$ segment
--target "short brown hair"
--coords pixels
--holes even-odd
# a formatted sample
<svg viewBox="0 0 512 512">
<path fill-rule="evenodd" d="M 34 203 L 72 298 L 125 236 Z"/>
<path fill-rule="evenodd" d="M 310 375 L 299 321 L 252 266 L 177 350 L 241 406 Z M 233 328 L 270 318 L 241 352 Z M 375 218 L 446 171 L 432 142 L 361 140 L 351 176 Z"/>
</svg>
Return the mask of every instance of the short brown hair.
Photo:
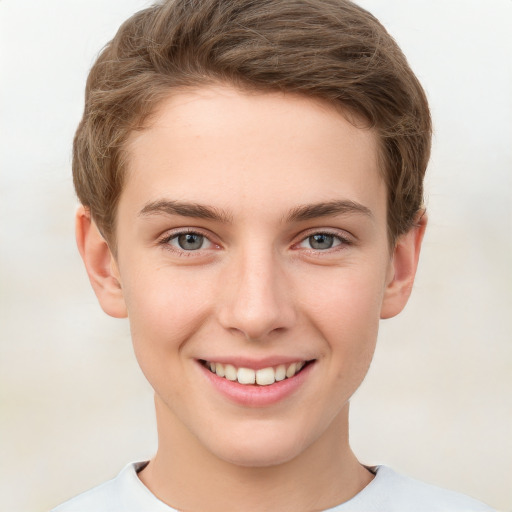
<svg viewBox="0 0 512 512">
<path fill-rule="evenodd" d="M 388 234 L 391 242 L 410 229 L 423 206 L 423 179 L 430 153 L 431 135 L 431 120 L 425 93 L 395 41 L 371 14 L 348 0 L 167 0 L 135 14 L 122 25 L 113 40 L 106 45 L 91 70 L 87 81 L 84 113 L 74 139 L 73 162 L 74 185 L 79 199 L 90 211 L 101 232 L 110 243 L 115 245 L 115 225 L 117 204 L 122 190 L 125 166 L 123 148 L 130 133 L 141 128 L 159 104 L 173 89 L 225 82 L 245 90 L 294 92 L 327 101 L 365 120 L 376 132 L 380 142 L 382 169 L 388 192 Z"/>
</svg>

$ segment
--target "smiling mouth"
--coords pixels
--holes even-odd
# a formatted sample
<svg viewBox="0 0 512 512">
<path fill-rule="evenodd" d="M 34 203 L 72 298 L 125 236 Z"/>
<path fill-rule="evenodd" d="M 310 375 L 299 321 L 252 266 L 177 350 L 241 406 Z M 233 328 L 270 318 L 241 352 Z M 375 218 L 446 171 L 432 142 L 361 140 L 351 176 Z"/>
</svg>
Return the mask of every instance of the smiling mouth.
<svg viewBox="0 0 512 512">
<path fill-rule="evenodd" d="M 222 378 L 245 385 L 252 385 L 267 386 L 293 377 L 314 361 L 299 361 L 287 364 L 282 364 L 275 367 L 269 367 L 256 370 L 243 367 L 236 367 L 230 364 L 201 360 L 200 363 L 211 372 Z"/>
</svg>

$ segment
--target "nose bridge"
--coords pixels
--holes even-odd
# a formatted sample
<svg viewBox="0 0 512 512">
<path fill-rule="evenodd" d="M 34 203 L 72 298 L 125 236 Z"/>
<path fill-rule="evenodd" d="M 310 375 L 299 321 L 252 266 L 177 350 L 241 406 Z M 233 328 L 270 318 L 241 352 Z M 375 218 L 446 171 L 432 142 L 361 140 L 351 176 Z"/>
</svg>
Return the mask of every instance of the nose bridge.
<svg viewBox="0 0 512 512">
<path fill-rule="evenodd" d="M 275 331 L 289 328 L 294 320 L 294 312 L 291 297 L 286 285 L 286 280 L 279 256 L 269 247 L 253 246 L 241 250 L 232 259 L 226 279 L 228 283 L 225 288 L 226 294 L 221 309 L 221 322 L 225 328 L 241 332 L 249 339 L 260 339 Z"/>
</svg>

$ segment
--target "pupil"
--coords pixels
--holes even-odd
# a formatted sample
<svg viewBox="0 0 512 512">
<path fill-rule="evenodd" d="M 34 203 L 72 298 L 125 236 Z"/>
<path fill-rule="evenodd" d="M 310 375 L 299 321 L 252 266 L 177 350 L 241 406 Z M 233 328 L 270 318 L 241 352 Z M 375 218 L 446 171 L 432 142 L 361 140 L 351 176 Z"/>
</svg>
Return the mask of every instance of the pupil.
<svg viewBox="0 0 512 512">
<path fill-rule="evenodd" d="M 309 238 L 311 247 L 315 249 L 328 249 L 332 247 L 333 243 L 333 236 L 326 234 L 315 234 Z"/>
<path fill-rule="evenodd" d="M 181 248 L 187 250 L 196 250 L 202 247 L 203 240 L 203 236 L 198 234 L 188 233 L 187 234 L 183 234 L 178 237 L 178 242 Z"/>
</svg>

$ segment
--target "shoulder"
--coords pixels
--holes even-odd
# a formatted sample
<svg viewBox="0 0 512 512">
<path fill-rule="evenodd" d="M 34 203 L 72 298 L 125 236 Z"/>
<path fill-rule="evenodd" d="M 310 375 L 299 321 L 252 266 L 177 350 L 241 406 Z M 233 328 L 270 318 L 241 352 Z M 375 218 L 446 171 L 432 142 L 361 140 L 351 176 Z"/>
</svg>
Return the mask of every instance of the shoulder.
<svg viewBox="0 0 512 512">
<path fill-rule="evenodd" d="M 491 508 L 467 496 L 424 483 L 397 473 L 385 466 L 379 466 L 373 469 L 376 475 L 370 484 L 352 499 L 345 503 L 331 509 L 331 512 L 409 512 L 413 510 L 417 512 L 492 512 Z M 176 512 L 158 499 L 138 480 L 137 473 L 146 463 L 133 463 L 126 466 L 117 477 L 75 497 L 52 510 L 51 512 L 140 512 Z"/>
<path fill-rule="evenodd" d="M 97 511 L 110 510 L 115 511 L 120 510 L 119 505 L 119 499 L 117 490 L 116 479 L 113 479 L 78 495 L 56 507 L 50 512 L 76 512 L 88 510 L 99 510 Z"/>
<path fill-rule="evenodd" d="M 138 479 L 137 472 L 144 467 L 147 462 L 128 464 L 115 478 L 77 496 L 55 508 L 50 512 L 139 512 L 143 510 L 147 512 L 174 512 L 174 510 L 156 498 Z"/>
<path fill-rule="evenodd" d="M 492 508 L 468 496 L 428 484 L 397 473 L 387 466 L 379 466 L 374 469 L 376 475 L 373 481 L 357 495 L 349 501 L 331 510 L 338 512 L 356 512 L 360 511 L 369 512 L 375 511 L 398 512 L 409 512 L 413 510 L 417 512 L 493 512 Z"/>
</svg>

